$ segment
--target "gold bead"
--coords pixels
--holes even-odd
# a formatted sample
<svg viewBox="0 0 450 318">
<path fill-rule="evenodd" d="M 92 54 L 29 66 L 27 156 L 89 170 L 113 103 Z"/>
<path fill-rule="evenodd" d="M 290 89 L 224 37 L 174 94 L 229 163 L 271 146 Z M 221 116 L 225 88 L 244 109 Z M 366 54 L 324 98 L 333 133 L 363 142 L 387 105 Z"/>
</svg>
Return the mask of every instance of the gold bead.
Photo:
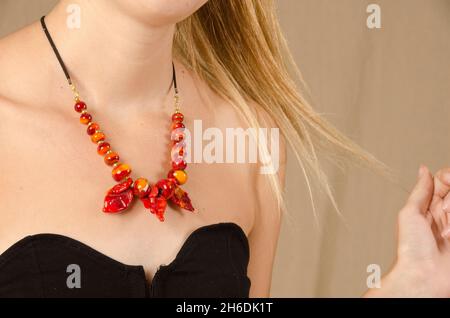
<svg viewBox="0 0 450 318">
<path fill-rule="evenodd" d="M 177 180 L 178 184 L 182 185 L 182 184 L 186 183 L 188 176 L 187 178 L 187 173 L 183 170 L 176 170 L 172 172 L 173 176 L 176 180 Z"/>
</svg>

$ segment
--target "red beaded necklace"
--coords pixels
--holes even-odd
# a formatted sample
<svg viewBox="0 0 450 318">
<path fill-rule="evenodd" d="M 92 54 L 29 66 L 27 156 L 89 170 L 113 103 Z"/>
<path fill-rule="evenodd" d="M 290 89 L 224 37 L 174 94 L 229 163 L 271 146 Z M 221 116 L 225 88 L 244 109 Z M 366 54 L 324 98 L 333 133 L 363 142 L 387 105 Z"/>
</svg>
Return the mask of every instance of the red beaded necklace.
<svg viewBox="0 0 450 318">
<path fill-rule="evenodd" d="M 121 162 L 118 153 L 112 150 L 110 143 L 106 141 L 106 137 L 98 123 L 92 121 L 92 115 L 88 113 L 86 103 L 81 100 L 65 65 L 50 35 L 45 23 L 45 15 L 41 19 L 42 28 L 63 70 L 69 85 L 74 94 L 75 106 L 75 111 L 80 113 L 80 123 L 87 125 L 87 133 L 97 146 L 97 154 L 104 156 L 104 161 L 107 165 L 112 166 L 112 176 L 118 183 L 108 190 L 104 199 L 103 213 L 117 213 L 128 209 L 136 196 L 152 214 L 155 214 L 160 221 L 164 221 L 164 215 L 168 201 L 179 207 L 189 211 L 195 211 L 187 193 L 179 187 L 187 181 L 185 154 L 185 127 L 183 123 L 184 117 L 179 108 L 179 99 L 175 68 L 172 62 L 173 75 L 172 80 L 172 85 L 174 89 L 174 98 L 175 110 L 172 116 L 172 132 L 171 136 L 172 144 L 171 158 L 172 156 L 171 169 L 166 178 L 162 179 L 151 185 L 147 179 L 142 177 L 133 180 L 130 176 L 132 170 L 130 165 Z"/>
</svg>

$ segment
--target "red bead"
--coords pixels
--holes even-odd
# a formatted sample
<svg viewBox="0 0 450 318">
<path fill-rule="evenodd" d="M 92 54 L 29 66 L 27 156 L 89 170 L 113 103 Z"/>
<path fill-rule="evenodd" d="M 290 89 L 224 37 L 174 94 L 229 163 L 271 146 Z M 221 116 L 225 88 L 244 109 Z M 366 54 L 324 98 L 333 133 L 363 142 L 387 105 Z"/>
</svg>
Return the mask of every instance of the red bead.
<svg viewBox="0 0 450 318">
<path fill-rule="evenodd" d="M 159 188 L 155 186 L 152 186 L 148 196 L 151 197 L 157 197 L 159 194 Z"/>
<path fill-rule="evenodd" d="M 87 134 L 89 135 L 93 135 L 96 131 L 97 130 L 101 129 L 100 128 L 99 124 L 95 123 L 92 123 L 92 124 L 88 126 L 87 130 Z"/>
<path fill-rule="evenodd" d="M 156 215 L 160 221 L 164 221 L 164 216 L 165 210 L 167 206 L 167 202 L 165 198 L 161 196 L 152 196 L 151 195 L 144 197 L 140 198 L 141 202 L 143 202 L 144 206 L 149 209 L 151 213 Z M 159 189 L 155 186 L 153 186 L 152 189 L 151 193 L 156 191 L 154 190 L 155 188 L 157 193 Z"/>
<path fill-rule="evenodd" d="M 176 143 L 172 148 L 171 153 L 171 158 L 172 162 L 177 162 L 183 160 L 184 160 L 185 156 L 186 156 L 186 152 L 185 148 L 186 144 L 183 142 L 178 142 L 180 143 Z"/>
<path fill-rule="evenodd" d="M 92 117 L 89 113 L 88 113 L 82 113 L 80 117 L 80 121 L 82 124 L 86 124 L 87 125 L 90 121 L 91 123 Z"/>
<path fill-rule="evenodd" d="M 182 160 L 178 160 L 173 162 L 172 161 L 172 166 L 173 170 L 182 170 L 186 169 L 187 165 L 186 161 Z"/>
<path fill-rule="evenodd" d="M 179 129 L 172 131 L 171 138 L 173 141 L 178 142 L 183 141 L 185 137 L 185 133 L 184 133 L 183 129 L 179 128 Z"/>
<path fill-rule="evenodd" d="M 174 122 L 172 126 L 172 128 L 173 130 L 181 128 L 185 128 L 185 125 L 181 122 Z"/>
<path fill-rule="evenodd" d="M 187 192 L 183 191 L 180 187 L 176 187 L 174 191 L 174 193 L 170 200 L 172 202 L 180 207 L 189 211 L 194 211 L 194 207 L 193 207 L 190 199 Z"/>
<path fill-rule="evenodd" d="M 175 181 L 176 181 L 176 180 L 173 174 L 175 170 L 173 170 L 173 169 L 169 171 L 167 175 L 167 178 L 172 180 Z"/>
<path fill-rule="evenodd" d="M 175 184 L 173 180 L 165 179 L 161 179 L 163 180 L 158 181 L 155 186 L 159 189 L 159 194 L 165 198 L 168 199 L 173 195 L 174 187 L 175 189 Z"/>
<path fill-rule="evenodd" d="M 133 199 L 133 193 L 132 189 L 129 189 L 119 194 L 115 194 L 111 193 L 106 196 L 104 200 L 104 204 L 103 211 L 107 213 L 116 213 L 124 210 L 129 206 Z"/>
<path fill-rule="evenodd" d="M 167 206 L 167 201 L 163 198 L 157 198 L 156 201 L 156 216 L 158 217 L 159 221 L 163 222 L 165 220 L 164 216 L 165 210 Z"/>
<path fill-rule="evenodd" d="M 115 152 L 110 152 L 112 153 L 107 154 L 104 158 L 105 163 L 108 165 L 112 165 L 120 160 L 120 156 Z"/>
<path fill-rule="evenodd" d="M 141 197 L 143 197 L 149 194 L 151 188 L 149 183 L 147 179 L 143 178 L 139 178 L 135 180 L 133 188 L 133 192 L 136 196 Z"/>
<path fill-rule="evenodd" d="M 182 122 L 184 118 L 184 115 L 182 113 L 178 112 L 177 112 L 172 115 L 172 120 L 174 123 L 178 122 Z"/>
<path fill-rule="evenodd" d="M 132 171 L 130 166 L 128 164 L 120 163 L 122 164 L 118 164 L 114 169 L 113 167 L 112 174 L 113 178 L 117 181 L 120 181 L 129 176 L 131 172 Z"/>
<path fill-rule="evenodd" d="M 75 111 L 79 112 L 80 113 L 87 108 L 85 103 L 81 101 L 78 101 L 74 106 Z"/>
<path fill-rule="evenodd" d="M 122 182 L 116 185 L 110 189 L 110 193 L 118 194 L 123 192 L 129 188 L 130 188 L 133 183 L 133 181 L 131 178 L 127 178 Z"/>
<path fill-rule="evenodd" d="M 110 144 L 107 142 L 103 142 L 99 144 L 98 145 L 97 150 L 98 154 L 103 155 L 110 150 Z"/>
<path fill-rule="evenodd" d="M 133 191 L 131 187 L 133 181 L 130 177 L 123 182 L 114 186 L 110 189 L 108 191 L 104 200 L 104 204 L 103 211 L 107 213 L 116 213 L 126 209 L 130 205 L 133 200 Z"/>
</svg>

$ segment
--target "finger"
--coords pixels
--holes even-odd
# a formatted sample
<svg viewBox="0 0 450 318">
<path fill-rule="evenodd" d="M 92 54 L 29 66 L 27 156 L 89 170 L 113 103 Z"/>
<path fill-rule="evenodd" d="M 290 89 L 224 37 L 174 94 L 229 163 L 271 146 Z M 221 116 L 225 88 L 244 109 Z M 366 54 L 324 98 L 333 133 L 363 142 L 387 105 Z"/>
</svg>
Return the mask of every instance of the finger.
<svg viewBox="0 0 450 318">
<path fill-rule="evenodd" d="M 433 217 L 431 213 L 427 213 L 426 215 L 426 219 L 428 223 L 430 226 L 432 225 L 434 221 Z"/>
<path fill-rule="evenodd" d="M 435 230 L 437 227 L 429 210 L 429 206 L 434 192 L 434 185 L 432 175 L 428 169 L 422 165 L 419 170 L 418 179 L 405 205 L 400 211 L 398 218 L 398 247 L 399 259 L 403 255 L 408 255 L 416 258 L 418 253 L 421 255 L 438 252 L 438 243 L 436 238 L 443 240 L 440 236 L 440 232 Z"/>
<path fill-rule="evenodd" d="M 409 197 L 407 203 L 408 210 L 414 211 L 414 213 L 420 213 L 424 214 L 428 211 L 433 194 L 434 185 L 432 176 L 427 167 L 422 165 L 419 170 L 418 180 Z"/>
<path fill-rule="evenodd" d="M 450 213 L 450 193 L 448 193 L 445 197 L 443 201 L 442 208 L 444 212 L 449 213 Z"/>
<path fill-rule="evenodd" d="M 446 217 L 446 223 L 443 229 L 441 234 L 443 238 L 450 239 L 450 218 L 448 214 L 449 212 L 450 214 L 450 193 L 448 193 L 443 200 L 441 206 L 442 212 Z"/>
<path fill-rule="evenodd" d="M 437 172 L 434 181 L 434 192 L 432 200 L 430 206 L 430 210 L 432 214 L 434 219 L 437 224 L 440 231 L 444 231 L 448 225 L 449 219 L 446 212 L 443 211 L 444 198 L 449 194 L 450 190 L 450 169 L 448 168 L 446 169 L 442 169 Z"/>
<path fill-rule="evenodd" d="M 435 181 L 435 187 L 434 192 L 435 196 L 437 196 L 442 199 L 450 192 L 450 168 L 440 169 L 436 174 Z"/>
</svg>

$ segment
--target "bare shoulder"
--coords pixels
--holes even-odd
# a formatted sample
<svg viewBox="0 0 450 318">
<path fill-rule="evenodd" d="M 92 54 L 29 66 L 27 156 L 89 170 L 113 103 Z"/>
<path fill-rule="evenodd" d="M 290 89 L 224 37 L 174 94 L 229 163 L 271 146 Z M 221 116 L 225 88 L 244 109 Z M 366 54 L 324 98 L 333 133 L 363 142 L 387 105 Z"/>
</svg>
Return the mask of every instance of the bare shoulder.
<svg viewBox="0 0 450 318">
<path fill-rule="evenodd" d="M 260 126 L 261 131 L 267 142 L 257 143 L 257 147 L 266 147 L 271 163 L 261 159 L 261 152 L 256 149 L 256 163 L 252 159 L 251 149 L 248 136 L 248 129 L 256 129 L 246 118 L 243 111 L 216 93 L 204 82 L 194 76 L 193 86 L 188 88 L 199 91 L 201 111 L 197 111 L 194 118 L 198 113 L 202 120 L 203 128 L 218 128 L 224 135 L 224 143 L 230 142 L 227 130 L 234 131 L 235 144 L 238 143 L 239 133 L 247 134 L 245 138 L 245 149 L 236 149 L 235 158 L 237 153 L 244 152 L 245 163 L 235 162 L 225 166 L 226 175 L 224 180 L 232 180 L 234 187 L 239 193 L 235 197 L 242 197 L 245 203 L 251 221 L 249 231 L 250 233 L 258 223 L 257 217 L 275 221 L 271 223 L 275 234 L 279 227 L 280 220 L 277 213 L 278 203 L 276 195 L 271 185 L 274 176 L 280 180 L 282 186 L 284 183 L 286 152 L 285 140 L 278 127 L 275 119 L 260 105 L 253 101 L 247 101 L 246 111 L 256 118 Z M 227 146 L 224 145 L 224 157 L 226 156 Z M 269 168 L 273 162 L 273 169 Z"/>
<path fill-rule="evenodd" d="M 287 141 L 283 132 L 278 124 L 276 119 L 265 109 L 260 105 L 252 101 L 250 104 L 256 115 L 259 124 L 263 131 L 263 135 L 266 135 L 265 145 L 261 146 L 266 148 L 268 157 L 266 160 L 271 161 L 273 169 L 269 172 L 269 168 L 265 171 L 268 173 L 261 173 L 268 175 L 274 174 L 277 178 L 283 191 L 285 180 L 285 176 L 287 160 Z M 263 162 L 260 164 L 264 165 L 267 163 Z"/>
<path fill-rule="evenodd" d="M 251 251 L 248 269 L 248 275 L 253 283 L 250 292 L 251 297 L 265 297 L 269 296 L 272 269 L 281 226 L 281 207 L 277 191 L 283 193 L 286 164 L 286 141 L 278 126 L 277 121 L 263 106 L 254 101 L 247 101 L 246 109 L 257 121 L 260 127 L 255 127 L 248 121 L 241 110 L 216 94 L 209 93 L 205 99 L 209 102 L 205 106 L 205 111 L 200 113 L 212 123 L 222 130 L 230 128 L 259 128 L 257 147 L 258 158 L 255 163 L 248 160 L 250 154 L 249 147 L 244 150 L 247 163 L 243 164 L 233 163 L 231 167 L 222 169 L 224 171 L 220 183 L 221 191 L 226 191 L 230 197 L 224 205 L 229 209 L 233 209 L 235 205 L 246 225 L 249 245 Z M 226 189 L 229 183 L 231 190 Z M 208 88 L 204 88 L 204 92 L 208 92 Z M 260 156 L 264 152 L 264 157 Z"/>
<path fill-rule="evenodd" d="M 261 129 L 259 136 L 260 158 L 254 176 L 256 187 L 256 193 L 258 205 L 258 212 L 255 217 L 255 227 L 259 227 L 256 231 L 264 231 L 268 237 L 276 241 L 280 230 L 282 212 L 281 210 L 285 183 L 287 156 L 286 140 L 275 118 L 265 109 L 259 104 L 252 102 L 251 106 L 254 110 L 256 116 Z"/>
<path fill-rule="evenodd" d="M 39 28 L 38 22 L 34 23 L 0 39 L 0 105 L 5 106 L 0 108 L 0 112 L 7 105 L 26 105 L 44 101 L 45 91 L 48 87 L 48 80 L 50 77 L 48 67 L 48 60 L 43 53 L 45 43 Z"/>
<path fill-rule="evenodd" d="M 27 91 L 26 83 L 26 75 L 24 70 L 27 66 L 27 60 L 24 53 L 28 50 L 23 46 L 26 41 L 28 31 L 23 29 L 0 39 L 0 115 L 4 124 L 0 125 L 0 134 L 4 143 L 6 136 L 4 131 L 8 129 L 8 125 L 17 115 L 17 111 L 20 107 L 21 103 L 21 92 Z M 25 77 L 22 82 L 19 81 L 21 77 Z"/>
<path fill-rule="evenodd" d="M 2 147 L 7 148 L 15 140 L 25 140 L 25 134 L 32 134 L 41 125 L 45 125 L 44 116 L 49 113 L 49 106 L 55 93 L 62 91 L 57 89 L 59 83 L 55 83 L 54 75 L 54 66 L 49 59 L 50 55 L 47 43 L 38 21 L 0 39 L 0 116 L 2 120 L 0 127 L 0 142 Z M 14 160 L 11 152 L 8 160 Z M 35 119 L 42 118 L 41 122 Z"/>
<path fill-rule="evenodd" d="M 23 154 L 14 146 L 20 140 L 21 144 L 28 144 L 27 136 L 32 135 L 36 132 L 36 128 L 40 124 L 37 118 L 43 118 L 44 114 L 39 106 L 48 103 L 49 97 L 48 90 L 49 74 L 43 52 L 43 40 L 41 36 L 39 26 L 35 23 L 0 39 L 0 117 L 2 121 L 0 128 L 0 140 L 1 154 L 5 165 L 13 165 Z M 3 175 L 2 181 L 6 182 L 6 176 Z"/>
</svg>

